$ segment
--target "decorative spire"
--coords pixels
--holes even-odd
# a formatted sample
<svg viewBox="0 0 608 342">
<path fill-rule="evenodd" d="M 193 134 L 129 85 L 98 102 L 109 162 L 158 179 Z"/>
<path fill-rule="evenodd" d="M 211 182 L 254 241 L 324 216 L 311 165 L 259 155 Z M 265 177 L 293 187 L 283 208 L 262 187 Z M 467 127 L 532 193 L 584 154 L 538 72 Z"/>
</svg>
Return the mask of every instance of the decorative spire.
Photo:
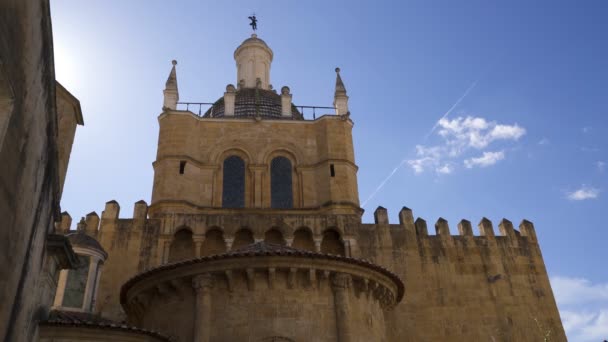
<svg viewBox="0 0 608 342">
<path fill-rule="evenodd" d="M 340 68 L 335 68 L 336 74 L 336 82 L 334 100 L 334 106 L 336 110 L 336 115 L 345 115 L 349 114 L 348 105 L 348 98 L 346 89 L 340 75 Z"/>
<path fill-rule="evenodd" d="M 173 59 L 172 64 L 173 65 L 168 78 L 166 84 L 165 88 L 163 92 L 164 96 L 164 100 L 163 109 L 170 109 L 175 110 L 177 106 L 177 102 L 179 101 L 178 84 L 177 85 L 176 69 L 177 61 Z"/>
<path fill-rule="evenodd" d="M 337 73 L 336 78 L 335 95 L 346 95 L 346 89 L 340 75 L 340 68 L 338 67 L 335 69 L 336 75 Z"/>
</svg>

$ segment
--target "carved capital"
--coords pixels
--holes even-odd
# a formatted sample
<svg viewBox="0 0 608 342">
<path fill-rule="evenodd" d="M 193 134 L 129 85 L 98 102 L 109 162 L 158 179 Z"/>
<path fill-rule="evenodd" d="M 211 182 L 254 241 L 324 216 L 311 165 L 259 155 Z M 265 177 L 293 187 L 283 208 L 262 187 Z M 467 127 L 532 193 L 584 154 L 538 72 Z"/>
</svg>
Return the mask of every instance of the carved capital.
<svg viewBox="0 0 608 342">
<path fill-rule="evenodd" d="M 332 289 L 337 290 L 343 290 L 347 289 L 351 286 L 352 280 L 351 276 L 347 274 L 341 273 L 337 273 L 332 279 Z"/>
<path fill-rule="evenodd" d="M 192 279 L 192 286 L 193 288 L 197 293 L 210 290 L 213 286 L 213 278 L 211 274 L 204 274 L 196 276 Z"/>
</svg>

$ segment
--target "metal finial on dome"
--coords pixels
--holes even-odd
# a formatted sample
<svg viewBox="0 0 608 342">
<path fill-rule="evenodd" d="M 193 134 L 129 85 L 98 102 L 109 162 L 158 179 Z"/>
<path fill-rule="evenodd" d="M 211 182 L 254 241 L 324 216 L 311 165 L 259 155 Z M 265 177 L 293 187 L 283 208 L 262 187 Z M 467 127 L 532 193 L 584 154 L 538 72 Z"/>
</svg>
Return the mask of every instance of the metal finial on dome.
<svg viewBox="0 0 608 342">
<path fill-rule="evenodd" d="M 258 21 L 254 13 L 253 15 L 248 17 L 248 18 L 251 21 L 249 25 L 251 26 L 254 32 L 257 30 L 257 21 Z"/>
<path fill-rule="evenodd" d="M 335 70 L 336 73 L 340 73 L 340 68 L 338 67 L 336 67 Z"/>
<path fill-rule="evenodd" d="M 173 66 L 177 65 L 177 61 L 176 60 L 172 60 L 172 64 Z"/>
</svg>

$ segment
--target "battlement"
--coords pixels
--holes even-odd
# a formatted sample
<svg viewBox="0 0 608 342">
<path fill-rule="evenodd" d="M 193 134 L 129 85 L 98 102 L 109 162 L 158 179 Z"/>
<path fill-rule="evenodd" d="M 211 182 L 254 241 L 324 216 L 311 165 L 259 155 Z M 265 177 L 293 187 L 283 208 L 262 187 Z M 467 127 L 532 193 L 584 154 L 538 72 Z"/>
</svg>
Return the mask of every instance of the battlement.
<svg viewBox="0 0 608 342">
<path fill-rule="evenodd" d="M 94 211 L 91 212 L 82 217 L 75 230 L 80 230 L 84 230 L 86 234 L 97 238 L 102 230 L 107 227 L 114 227 L 116 222 L 141 223 L 147 219 L 148 205 L 143 199 L 135 203 L 134 206 L 132 218 L 124 219 L 119 219 L 120 210 L 120 206 L 118 202 L 114 200 L 107 201 L 104 209 L 102 212 L 101 217 Z M 61 221 L 56 224 L 55 228 L 57 233 L 63 234 L 67 234 L 74 230 L 71 226 L 73 220 L 71 216 L 68 212 L 64 211 L 61 215 Z M 132 225 L 122 225 L 121 226 L 129 227 Z M 136 223 L 134 226 L 138 226 Z"/>
<path fill-rule="evenodd" d="M 384 208 L 380 206 L 374 212 L 374 217 L 375 225 L 380 227 L 383 226 L 398 227 L 414 233 L 420 238 L 430 236 L 427 225 L 427 221 L 419 217 L 414 220 L 413 211 L 407 207 L 403 207 L 399 213 L 399 225 L 390 224 L 388 217 L 388 211 Z M 463 219 L 458 223 L 458 235 L 451 235 L 448 221 L 441 217 L 435 222 L 435 236 L 449 238 L 457 236 L 464 237 L 483 237 L 489 240 L 497 238 L 493 224 L 489 219 L 483 217 L 478 224 L 479 236 L 474 236 L 472 225 L 469 220 Z M 505 218 L 503 218 L 498 225 L 500 235 L 497 237 L 504 237 L 516 243 L 519 238 L 525 238 L 528 242 L 537 243 L 537 237 L 534 225 L 530 220 L 523 219 L 519 225 L 519 230 L 515 229 L 512 222 Z"/>
</svg>

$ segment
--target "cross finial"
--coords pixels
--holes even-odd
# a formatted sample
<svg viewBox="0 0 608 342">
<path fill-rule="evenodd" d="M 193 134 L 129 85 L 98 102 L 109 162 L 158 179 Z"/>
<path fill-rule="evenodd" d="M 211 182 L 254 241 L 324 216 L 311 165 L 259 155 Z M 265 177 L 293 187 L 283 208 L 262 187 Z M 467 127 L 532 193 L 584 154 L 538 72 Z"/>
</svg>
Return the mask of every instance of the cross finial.
<svg viewBox="0 0 608 342">
<path fill-rule="evenodd" d="M 251 21 L 249 25 L 251 26 L 254 32 L 257 30 L 257 21 L 258 21 L 254 12 L 251 17 L 250 15 L 248 18 Z"/>
</svg>

